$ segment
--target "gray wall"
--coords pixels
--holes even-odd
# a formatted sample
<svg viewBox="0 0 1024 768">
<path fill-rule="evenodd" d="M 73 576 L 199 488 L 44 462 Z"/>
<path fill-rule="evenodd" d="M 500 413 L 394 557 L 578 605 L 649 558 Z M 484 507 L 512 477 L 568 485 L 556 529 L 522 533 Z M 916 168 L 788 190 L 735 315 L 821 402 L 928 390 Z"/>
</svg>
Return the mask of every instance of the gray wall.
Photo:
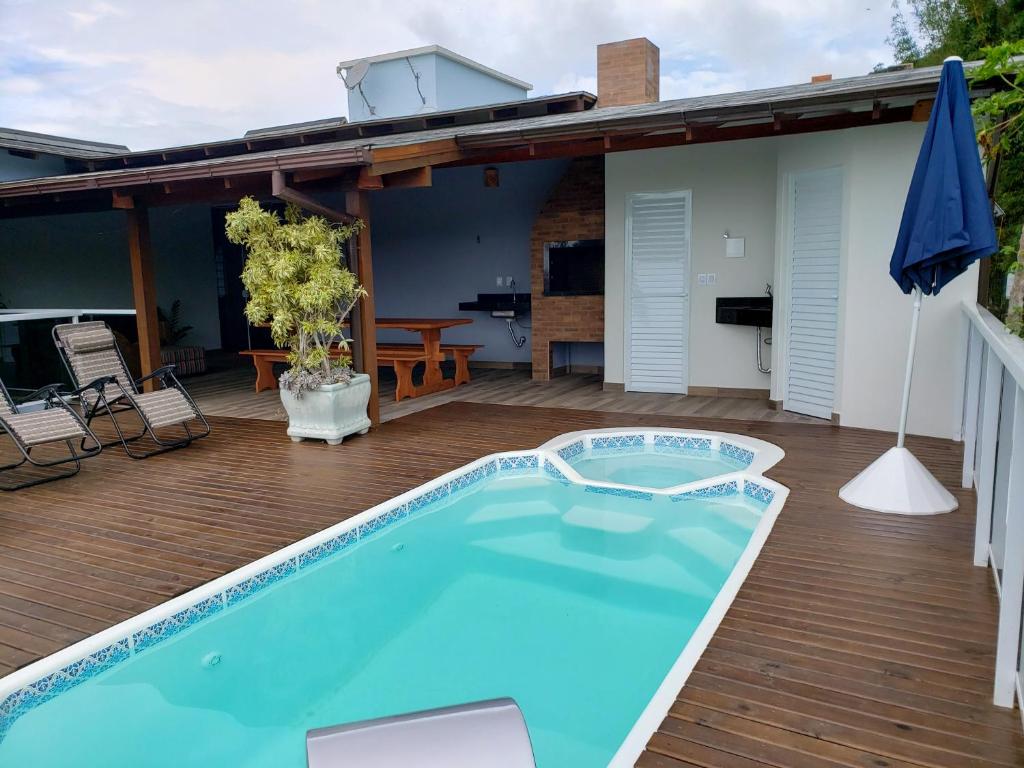
<svg viewBox="0 0 1024 768">
<path fill-rule="evenodd" d="M 508 292 L 507 287 L 496 288 L 496 276 L 515 278 L 518 292 L 530 293 L 530 235 L 535 216 L 566 167 L 567 161 L 558 160 L 499 165 L 500 187 L 484 188 L 482 167 L 435 170 L 431 188 L 384 190 L 372 196 L 374 277 L 377 316 L 470 317 L 474 324 L 445 331 L 442 339 L 458 343 L 479 343 L 487 345 L 475 355 L 480 361 L 529 362 L 531 332 L 524 330 L 529 343 L 517 350 L 509 337 L 505 322 L 483 313 L 459 313 L 458 302 L 474 300 L 477 293 Z M 412 334 L 380 331 L 380 341 L 413 341 Z"/>
<path fill-rule="evenodd" d="M 38 155 L 34 160 L 10 154 L 7 150 L 0 149 L 0 181 L 7 181 L 20 179 L 62 174 L 66 173 L 66 165 L 63 158 L 50 155 Z"/>
<path fill-rule="evenodd" d="M 125 214 L 119 211 L 89 214 L 71 214 L 0 221 L 0 295 L 10 308 L 129 308 L 133 307 Z M 158 303 L 164 308 L 181 298 L 183 322 L 196 327 L 183 343 L 199 344 L 211 349 L 220 348 L 220 338 L 215 268 L 213 257 L 209 208 L 203 205 L 152 209 L 150 215 Z"/>
</svg>

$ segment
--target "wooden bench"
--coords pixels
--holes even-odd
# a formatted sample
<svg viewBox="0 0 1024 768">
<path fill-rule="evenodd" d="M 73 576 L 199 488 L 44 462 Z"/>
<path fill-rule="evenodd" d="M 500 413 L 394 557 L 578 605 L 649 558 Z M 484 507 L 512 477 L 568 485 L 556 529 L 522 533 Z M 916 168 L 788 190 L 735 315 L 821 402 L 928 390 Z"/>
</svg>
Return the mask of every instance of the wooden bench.
<svg viewBox="0 0 1024 768">
<path fill-rule="evenodd" d="M 286 363 L 290 350 L 286 349 L 251 349 L 238 352 L 242 355 L 250 356 L 253 360 L 257 375 L 255 389 L 256 393 L 269 389 L 279 389 L 278 380 L 273 371 L 273 363 Z M 331 348 L 331 357 L 336 358 L 342 354 L 341 349 Z"/>
<path fill-rule="evenodd" d="M 288 350 L 280 349 L 253 349 L 241 351 L 239 354 L 248 356 L 252 358 L 257 373 L 255 388 L 257 393 L 267 389 L 278 389 L 278 382 L 273 371 L 273 363 L 278 362 L 287 362 Z"/>
<path fill-rule="evenodd" d="M 428 356 L 422 346 L 409 344 L 409 348 L 399 348 L 395 346 L 377 346 L 377 359 L 378 365 L 384 364 L 392 366 L 395 372 L 397 383 L 395 397 L 396 402 L 401 400 L 405 397 L 416 397 L 421 394 L 420 389 L 413 384 L 412 376 L 413 370 L 418 362 L 427 362 Z"/>
<path fill-rule="evenodd" d="M 455 380 L 456 385 L 467 383 L 471 380 L 469 368 L 469 358 L 473 353 L 484 345 L 474 344 L 440 344 L 440 350 L 443 355 L 451 354 L 456 363 Z M 423 349 L 421 345 L 413 344 L 390 344 L 378 345 L 378 361 L 381 356 L 382 350 L 401 351 Z"/>
<path fill-rule="evenodd" d="M 417 397 L 426 393 L 413 384 L 412 373 L 417 363 L 427 361 L 428 357 L 423 347 L 416 344 L 387 344 L 377 346 L 377 358 L 378 364 L 393 366 L 397 379 L 396 402 L 406 397 Z M 278 381 L 273 371 L 273 363 L 286 363 L 289 350 L 283 349 L 252 349 L 239 352 L 252 358 L 257 374 L 255 389 L 257 393 L 266 389 L 278 389 Z M 455 385 L 470 382 L 469 357 L 483 345 L 463 344 L 443 344 L 440 348 L 443 355 L 451 354 L 456 362 Z M 332 357 L 340 355 L 340 350 L 332 350 Z"/>
</svg>

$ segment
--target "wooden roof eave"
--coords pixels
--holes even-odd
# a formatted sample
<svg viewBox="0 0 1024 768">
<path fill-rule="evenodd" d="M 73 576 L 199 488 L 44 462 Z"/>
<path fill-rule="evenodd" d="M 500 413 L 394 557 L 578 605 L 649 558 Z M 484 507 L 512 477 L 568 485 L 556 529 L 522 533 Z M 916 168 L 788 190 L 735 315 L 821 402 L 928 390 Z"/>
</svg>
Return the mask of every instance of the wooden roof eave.
<svg viewBox="0 0 1024 768">
<path fill-rule="evenodd" d="M 223 178 L 242 175 L 315 168 L 361 166 L 369 164 L 368 152 L 362 147 L 347 148 L 260 157 L 244 156 L 138 169 L 128 169 L 55 177 L 43 177 L 0 184 L 0 199 L 26 196 L 55 194 L 100 189 L 122 188 L 208 178 Z"/>
</svg>

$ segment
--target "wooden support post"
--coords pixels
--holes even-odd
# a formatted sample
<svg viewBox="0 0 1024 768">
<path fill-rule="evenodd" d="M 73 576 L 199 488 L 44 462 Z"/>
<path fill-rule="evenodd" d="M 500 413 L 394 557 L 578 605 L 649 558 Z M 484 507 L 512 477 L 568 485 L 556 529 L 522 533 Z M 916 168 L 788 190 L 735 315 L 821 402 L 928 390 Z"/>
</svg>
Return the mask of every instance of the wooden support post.
<svg viewBox="0 0 1024 768">
<path fill-rule="evenodd" d="M 141 373 L 144 377 L 161 366 L 159 330 L 157 313 L 156 292 L 149 228 L 148 213 L 144 206 L 126 210 L 128 240 L 132 280 L 133 297 L 138 335 Z M 152 380 L 143 385 L 146 391 L 152 391 L 156 385 Z"/>
<path fill-rule="evenodd" d="M 376 427 L 380 422 L 380 417 L 376 342 L 375 297 L 373 284 L 370 209 L 368 192 L 355 190 L 347 193 L 346 202 L 347 213 L 363 221 L 364 226 L 356 238 L 355 270 L 361 284 L 366 291 L 366 296 L 359 302 L 358 327 L 353 324 L 353 334 L 356 338 L 361 352 L 362 370 L 370 376 L 371 384 L 371 394 L 368 406 L 368 414 L 372 424 Z"/>
</svg>

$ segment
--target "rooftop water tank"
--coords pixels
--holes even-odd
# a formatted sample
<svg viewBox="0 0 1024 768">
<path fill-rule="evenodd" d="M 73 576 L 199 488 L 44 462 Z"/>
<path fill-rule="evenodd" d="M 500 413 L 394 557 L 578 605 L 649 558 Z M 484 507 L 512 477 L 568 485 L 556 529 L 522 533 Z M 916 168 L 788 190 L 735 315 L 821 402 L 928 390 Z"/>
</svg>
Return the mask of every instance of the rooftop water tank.
<svg viewBox="0 0 1024 768">
<path fill-rule="evenodd" d="M 348 114 L 350 122 L 396 117 L 523 100 L 533 85 L 492 69 L 437 45 L 431 45 L 367 58 L 339 62 L 337 72 L 346 84 L 348 92 Z"/>
</svg>

